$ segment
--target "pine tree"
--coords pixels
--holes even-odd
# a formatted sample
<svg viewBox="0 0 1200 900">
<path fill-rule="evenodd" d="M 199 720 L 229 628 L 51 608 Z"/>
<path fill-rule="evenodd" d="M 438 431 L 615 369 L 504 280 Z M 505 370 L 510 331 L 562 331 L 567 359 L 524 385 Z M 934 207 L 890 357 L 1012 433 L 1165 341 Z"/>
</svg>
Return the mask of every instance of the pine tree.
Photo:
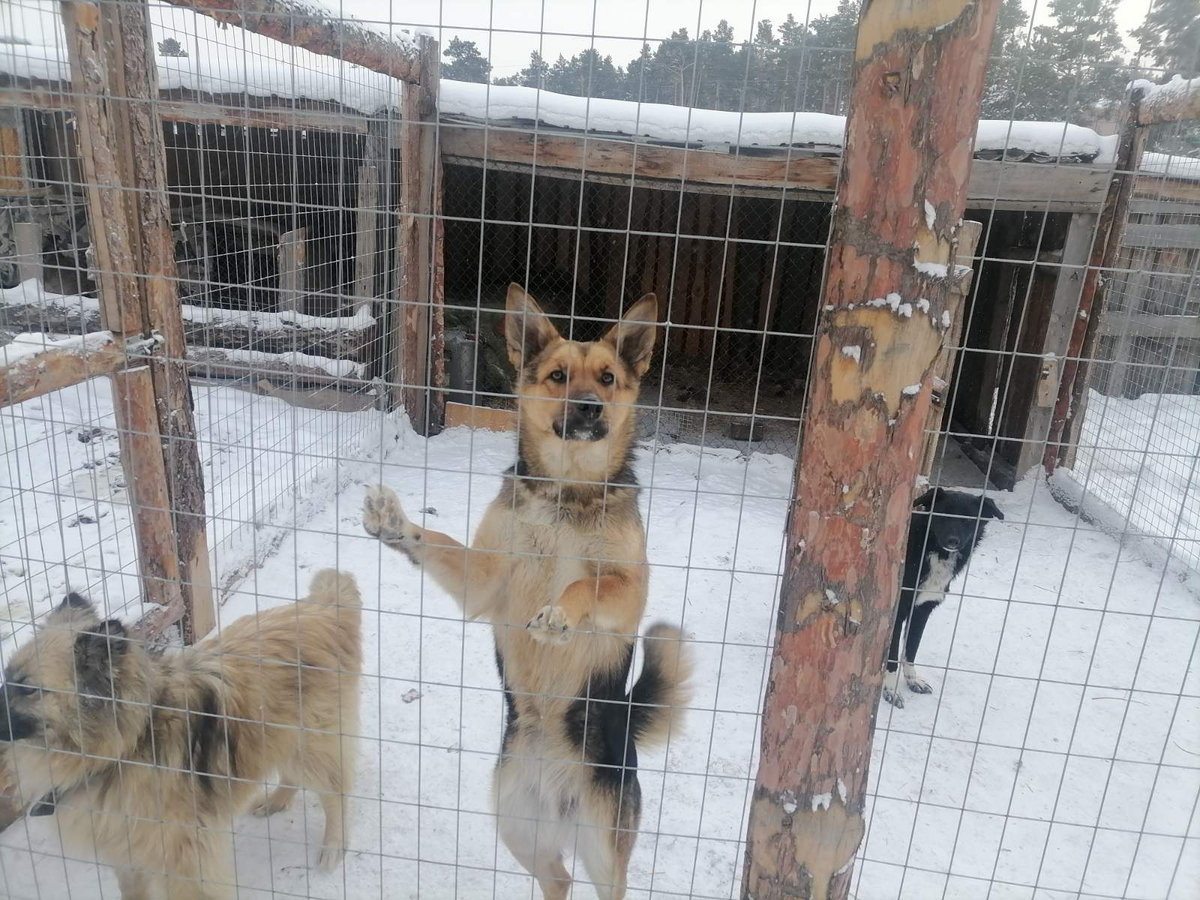
<svg viewBox="0 0 1200 900">
<path fill-rule="evenodd" d="M 496 79 L 495 83 L 499 85 L 514 85 L 538 88 L 545 88 L 550 66 L 537 50 L 531 51 L 529 64 L 514 75 Z"/>
<path fill-rule="evenodd" d="M 444 63 L 441 68 L 441 76 L 448 79 L 480 83 L 487 83 L 491 69 L 490 61 L 480 53 L 477 44 L 473 41 L 465 41 L 455 37 L 451 39 L 442 55 L 452 60 L 448 63 Z"/>
<path fill-rule="evenodd" d="M 1165 81 L 1177 74 L 1185 78 L 1190 78 L 1200 74 L 1200 4 L 1195 0 L 1157 0 L 1141 27 L 1131 33 L 1144 54 L 1148 55 L 1155 65 L 1163 70 L 1157 81 Z"/>
<path fill-rule="evenodd" d="M 1021 0 L 1003 0 L 1000 8 L 992 45 L 990 64 L 985 84 L 981 113 L 982 118 L 1007 119 L 1013 111 L 1015 96 L 1023 74 L 1022 61 L 1027 40 L 1029 18 L 1022 5 Z"/>
<path fill-rule="evenodd" d="M 815 18 L 811 24 L 810 48 L 805 55 L 806 74 L 802 89 L 807 96 L 802 97 L 800 109 L 835 114 L 845 114 L 850 90 L 851 68 L 859 15 L 858 0 L 841 0 L 834 14 Z"/>
<path fill-rule="evenodd" d="M 188 54 L 179 41 L 171 36 L 158 42 L 157 47 L 158 55 L 165 57 L 180 58 L 187 58 Z"/>
<path fill-rule="evenodd" d="M 1055 22 L 1035 27 L 1028 60 L 1023 69 L 1019 94 L 1014 101 L 1015 118 L 1057 121 L 1089 122 L 1121 100 L 1128 75 L 1119 56 L 1124 47 L 1114 18 L 1118 0 L 1050 0 L 1049 10 Z"/>
<path fill-rule="evenodd" d="M 803 58 L 809 31 L 789 13 L 779 29 L 779 52 L 778 61 L 781 80 L 780 109 L 784 111 L 795 109 L 799 99 L 799 85 L 804 75 L 803 68 Z"/>
</svg>

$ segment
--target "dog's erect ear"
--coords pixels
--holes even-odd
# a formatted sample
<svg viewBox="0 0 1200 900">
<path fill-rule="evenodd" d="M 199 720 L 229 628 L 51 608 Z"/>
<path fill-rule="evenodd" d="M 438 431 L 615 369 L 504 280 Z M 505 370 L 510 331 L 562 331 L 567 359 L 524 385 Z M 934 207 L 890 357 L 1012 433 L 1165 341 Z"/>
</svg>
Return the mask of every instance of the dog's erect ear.
<svg viewBox="0 0 1200 900">
<path fill-rule="evenodd" d="M 560 337 L 560 333 L 535 300 L 519 285 L 511 283 L 508 288 L 506 304 L 505 333 L 508 355 L 515 369 L 520 372 L 525 362 L 533 359 L 549 344 Z"/>
<path fill-rule="evenodd" d="M 625 364 L 640 378 L 645 374 L 649 367 L 655 344 L 657 332 L 656 324 L 658 307 L 656 294 L 650 293 L 643 296 L 624 313 L 619 322 L 610 329 L 603 339 L 614 346 Z"/>
<path fill-rule="evenodd" d="M 77 685 L 82 693 L 97 696 L 112 696 L 115 667 L 121 657 L 128 649 L 128 634 L 123 624 L 115 619 L 109 619 L 77 635 L 74 650 Z"/>
<path fill-rule="evenodd" d="M 983 518 L 992 518 L 1004 520 L 1004 516 L 1002 512 L 991 498 L 984 498 L 983 500 L 981 513 Z"/>
<path fill-rule="evenodd" d="M 94 621 L 98 619 L 93 606 L 87 598 L 77 592 L 70 592 L 50 613 L 43 624 L 49 626 L 71 624 L 75 627 L 81 627 L 89 621 Z"/>
<path fill-rule="evenodd" d="M 940 488 L 934 488 L 927 491 L 919 497 L 913 503 L 913 508 L 926 511 L 930 511 L 934 500 Z"/>
<path fill-rule="evenodd" d="M 91 602 L 80 594 L 75 592 L 69 592 L 60 605 L 60 609 L 65 610 L 71 609 L 85 611 L 89 611 L 93 609 Z"/>
</svg>

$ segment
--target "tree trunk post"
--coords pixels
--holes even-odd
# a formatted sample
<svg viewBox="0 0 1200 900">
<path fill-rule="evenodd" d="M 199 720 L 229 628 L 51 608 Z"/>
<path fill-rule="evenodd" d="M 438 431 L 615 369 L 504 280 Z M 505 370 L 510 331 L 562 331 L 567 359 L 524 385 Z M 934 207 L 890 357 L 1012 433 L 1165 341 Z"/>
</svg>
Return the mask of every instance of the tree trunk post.
<svg viewBox="0 0 1200 900">
<path fill-rule="evenodd" d="M 930 406 L 931 376 L 948 324 L 943 317 L 955 279 L 970 273 L 956 262 L 976 125 L 999 0 L 970 0 L 917 4 L 904 0 L 869 0 L 859 22 L 850 110 L 832 234 L 822 316 L 819 323 L 773 654 L 764 706 L 761 757 L 749 816 L 743 897 L 759 900 L 845 898 L 855 857 L 864 833 L 864 805 L 872 732 L 895 607 L 924 429 Z"/>
<path fill-rule="evenodd" d="M 156 110 L 158 81 L 151 41 L 147 2 L 62 3 L 96 268 L 103 325 L 126 343 L 157 335 L 160 351 L 149 356 L 145 365 L 112 377 L 115 413 L 122 436 L 122 463 L 130 489 L 143 585 L 149 599 L 177 612 L 164 622 L 181 620 L 184 638 L 189 643 L 209 632 L 215 621 L 206 534 L 203 473 L 199 460 L 167 196 L 166 157 L 161 121 Z"/>
</svg>

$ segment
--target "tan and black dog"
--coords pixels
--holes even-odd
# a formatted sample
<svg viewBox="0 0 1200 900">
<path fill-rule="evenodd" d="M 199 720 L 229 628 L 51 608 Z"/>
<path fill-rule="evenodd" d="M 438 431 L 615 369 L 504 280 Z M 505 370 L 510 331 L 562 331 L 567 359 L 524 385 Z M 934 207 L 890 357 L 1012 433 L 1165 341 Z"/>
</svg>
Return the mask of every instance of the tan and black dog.
<svg viewBox="0 0 1200 900">
<path fill-rule="evenodd" d="M 342 858 L 345 845 L 345 794 L 352 788 L 354 748 L 350 738 L 357 733 L 361 660 L 359 591 L 351 575 L 325 569 L 314 576 L 306 600 L 241 618 L 195 647 L 162 654 L 151 652 L 115 619 L 101 621 L 89 600 L 71 593 L 8 662 L 0 705 L 0 778 L 22 805 L 47 799 L 53 806 L 64 843 L 116 868 L 122 900 L 210 900 L 234 895 L 230 850 L 233 817 L 248 811 L 264 816 L 284 809 L 300 788 L 320 794 L 326 826 L 317 866 L 332 869 Z M 264 797 L 264 785 L 277 774 L 280 786 Z"/>
<path fill-rule="evenodd" d="M 643 296 L 600 341 L 566 341 L 535 301 L 515 284 L 508 290 L 506 324 L 507 349 L 518 375 L 518 460 L 486 512 L 470 549 L 447 535 L 420 527 L 407 519 L 393 490 L 380 486 L 369 491 L 364 508 L 364 529 L 425 568 L 461 604 L 468 618 L 490 618 L 507 705 L 506 730 L 493 784 L 500 836 L 518 861 L 536 877 L 547 900 L 565 898 L 572 884 L 562 852 L 575 851 L 601 898 L 617 900 L 625 895 L 627 869 L 640 817 L 636 744 L 664 740 L 686 698 L 687 663 L 678 629 L 661 623 L 650 628 L 644 641 L 644 665 L 638 681 L 626 689 L 648 588 L 645 540 L 631 460 L 639 382 L 648 369 L 655 344 L 657 305 L 654 295 Z"/>
</svg>

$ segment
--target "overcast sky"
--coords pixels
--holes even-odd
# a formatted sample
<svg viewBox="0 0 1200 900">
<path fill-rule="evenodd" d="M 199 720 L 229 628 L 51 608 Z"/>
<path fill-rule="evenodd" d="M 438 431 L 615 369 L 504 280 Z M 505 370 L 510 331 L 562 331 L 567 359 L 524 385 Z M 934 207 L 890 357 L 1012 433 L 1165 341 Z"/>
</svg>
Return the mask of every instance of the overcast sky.
<svg viewBox="0 0 1200 900">
<path fill-rule="evenodd" d="M 684 25 L 693 36 L 727 18 L 739 39 L 752 36 L 754 22 L 767 18 L 777 25 L 790 13 L 801 22 L 835 11 L 838 0 L 598 0 L 363 0 L 322 0 L 326 6 L 371 22 L 425 27 L 440 33 L 443 45 L 453 36 L 475 41 L 493 63 L 495 76 L 509 75 L 527 64 L 530 50 L 540 48 L 543 55 L 553 61 L 560 53 L 568 57 L 592 45 L 621 66 L 636 56 L 644 39 L 654 43 Z M 0 0 L 0 33 L 15 33 L 37 43 L 53 43 L 53 15 L 58 3 L 47 0 Z M 1153 0 L 1120 0 L 1118 20 L 1125 33 L 1139 25 Z M 1045 0 L 1024 0 L 1037 25 L 1047 19 Z M 181 20 L 177 11 L 167 9 L 155 12 L 155 18 Z"/>
</svg>

